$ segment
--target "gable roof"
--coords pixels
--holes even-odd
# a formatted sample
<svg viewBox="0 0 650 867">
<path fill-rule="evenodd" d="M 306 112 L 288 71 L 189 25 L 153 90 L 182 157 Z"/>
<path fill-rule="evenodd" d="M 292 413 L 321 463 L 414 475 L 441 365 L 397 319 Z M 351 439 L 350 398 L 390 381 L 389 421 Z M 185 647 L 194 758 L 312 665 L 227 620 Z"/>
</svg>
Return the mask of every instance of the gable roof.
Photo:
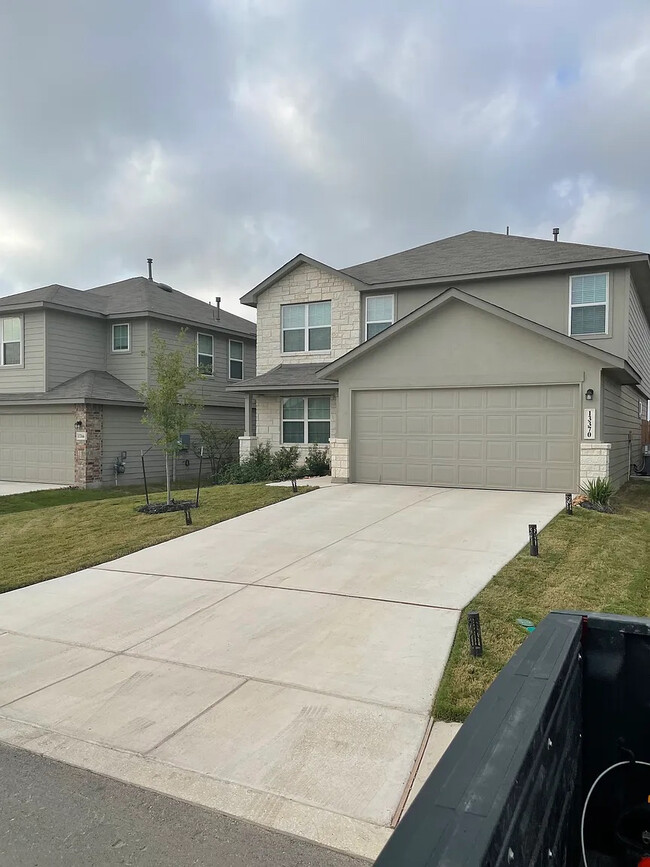
<svg viewBox="0 0 650 867">
<path fill-rule="evenodd" d="M 344 355 L 324 367 L 317 375 L 321 378 L 336 379 L 339 371 L 367 353 L 380 349 L 383 344 L 428 315 L 433 313 L 452 301 L 464 303 L 526 329 L 600 361 L 604 366 L 625 371 L 633 382 L 640 383 L 641 377 L 627 362 L 616 356 L 530 320 L 455 288 L 451 287 L 436 297 L 397 321 L 388 328 L 348 352 Z"/>
<path fill-rule="evenodd" d="M 310 257 L 300 252 L 292 259 L 287 262 L 268 277 L 257 285 L 251 290 L 240 298 L 240 303 L 255 307 L 258 296 L 271 286 L 300 266 L 304 264 L 310 265 L 330 273 L 348 280 L 354 284 L 361 288 L 368 288 L 357 277 L 345 273 Z"/>
<path fill-rule="evenodd" d="M 92 402 L 97 403 L 134 404 L 143 405 L 139 393 L 119 379 L 104 371 L 94 370 L 88 370 L 56 386 L 47 392 L 9 393 L 0 394 L 0 403 L 8 404 L 17 403 L 77 403 Z"/>
<path fill-rule="evenodd" d="M 83 313 L 108 317 L 144 315 L 159 316 L 215 329 L 229 331 L 246 336 L 255 337 L 256 323 L 221 309 L 219 320 L 216 319 L 216 307 L 175 289 L 171 291 L 162 288 L 161 284 L 144 277 L 135 277 L 89 289 L 84 291 L 55 284 L 0 298 L 0 309 L 16 309 L 29 306 L 56 306 Z"/>
<path fill-rule="evenodd" d="M 426 281 L 438 278 L 458 277 L 496 272 L 521 271 L 571 265 L 584 265 L 616 260 L 625 261 L 643 259 L 648 260 L 648 254 L 638 251 L 546 240 L 487 232 L 470 231 L 464 233 L 343 269 L 342 273 L 372 286 Z"/>
</svg>

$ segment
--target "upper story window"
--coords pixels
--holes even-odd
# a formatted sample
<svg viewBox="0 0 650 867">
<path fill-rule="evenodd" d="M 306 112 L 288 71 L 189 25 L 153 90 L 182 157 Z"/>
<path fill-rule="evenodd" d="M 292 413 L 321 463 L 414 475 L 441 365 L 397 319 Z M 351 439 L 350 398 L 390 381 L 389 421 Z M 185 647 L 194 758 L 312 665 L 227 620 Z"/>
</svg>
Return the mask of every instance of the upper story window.
<svg viewBox="0 0 650 867">
<path fill-rule="evenodd" d="M 394 321 L 394 295 L 384 295 L 382 296 L 371 296 L 366 298 L 366 340 L 374 336 L 392 325 Z"/>
<path fill-rule="evenodd" d="M 8 317 L 0 319 L 0 365 L 5 366 L 20 365 L 22 362 L 22 334 L 21 321 L 20 317 Z"/>
<path fill-rule="evenodd" d="M 203 333 L 197 333 L 197 368 L 202 375 L 208 376 L 212 376 L 214 371 L 214 339 L 212 335 Z"/>
<path fill-rule="evenodd" d="M 243 342 L 234 340 L 229 340 L 229 379 L 243 380 L 243 369 L 244 347 Z"/>
<path fill-rule="evenodd" d="M 130 325 L 127 323 L 123 324 L 114 324 L 112 327 L 112 352 L 126 352 L 130 351 Z"/>
<path fill-rule="evenodd" d="M 579 275 L 570 277 L 570 314 L 569 333 L 576 336 L 606 334 L 608 329 L 609 309 L 609 300 L 608 273 Z"/>
<path fill-rule="evenodd" d="M 282 352 L 286 353 L 297 352 L 313 352 L 331 350 L 331 300 L 312 303 L 287 305 L 282 305 Z"/>
</svg>

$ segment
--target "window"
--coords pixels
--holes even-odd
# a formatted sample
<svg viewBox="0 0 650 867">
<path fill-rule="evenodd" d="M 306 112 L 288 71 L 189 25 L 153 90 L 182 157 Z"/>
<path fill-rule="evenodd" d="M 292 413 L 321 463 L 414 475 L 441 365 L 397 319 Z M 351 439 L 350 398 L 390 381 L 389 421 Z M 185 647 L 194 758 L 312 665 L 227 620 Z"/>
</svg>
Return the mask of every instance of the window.
<svg viewBox="0 0 650 867">
<path fill-rule="evenodd" d="M 213 376 L 214 364 L 214 355 L 213 336 L 208 334 L 197 333 L 197 368 L 202 375 L 209 376 Z"/>
<path fill-rule="evenodd" d="M 608 327 L 608 273 L 574 276 L 570 277 L 570 335 L 606 334 Z"/>
<path fill-rule="evenodd" d="M 235 340 L 229 340 L 229 378 L 232 379 L 243 380 L 243 343 Z"/>
<path fill-rule="evenodd" d="M 112 326 L 112 352 L 128 352 L 130 349 L 130 324 L 116 324 Z"/>
<path fill-rule="evenodd" d="M 0 342 L 1 346 L 0 361 L 0 365 L 5 366 L 20 365 L 22 362 L 22 336 L 21 321 L 20 317 L 7 317 L 0 320 Z"/>
<path fill-rule="evenodd" d="M 366 297 L 366 340 L 374 336 L 392 325 L 394 321 L 394 296 L 390 295 Z"/>
<path fill-rule="evenodd" d="M 329 442 L 330 434 L 330 396 L 321 397 L 291 397 L 283 400 L 282 430 L 283 443 L 317 443 L 321 444 Z"/>
<path fill-rule="evenodd" d="M 329 350 L 331 346 L 331 301 L 325 301 L 306 304 L 282 305 L 282 351 L 286 353 L 297 352 L 312 352 Z"/>
</svg>

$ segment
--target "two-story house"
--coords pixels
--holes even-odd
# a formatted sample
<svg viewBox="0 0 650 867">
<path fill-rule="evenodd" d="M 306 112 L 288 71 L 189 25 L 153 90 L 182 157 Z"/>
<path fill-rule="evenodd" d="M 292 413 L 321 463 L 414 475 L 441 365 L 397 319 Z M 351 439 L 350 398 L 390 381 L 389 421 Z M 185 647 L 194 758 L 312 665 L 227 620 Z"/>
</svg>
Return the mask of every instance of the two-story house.
<svg viewBox="0 0 650 867">
<path fill-rule="evenodd" d="M 152 479 L 164 478 L 164 458 L 151 444 L 150 432 L 142 423 L 143 405 L 138 392 L 144 382 L 153 383 L 152 343 L 155 332 L 171 345 L 177 344 L 182 328 L 194 347 L 201 375 L 194 389 L 204 403 L 203 419 L 225 427 L 244 429 L 244 397 L 225 391 L 228 384 L 250 377 L 255 371 L 255 324 L 148 278 L 137 277 L 83 291 L 57 284 L 0 298 L 0 480 L 59 483 L 84 487 L 115 483 L 130 484 L 142 482 L 141 451 L 145 451 L 148 476 Z M 175 471 L 179 477 L 196 476 L 198 462 L 190 446 L 176 458 Z"/>
<path fill-rule="evenodd" d="M 473 231 L 341 270 L 298 255 L 240 299 L 258 311 L 257 376 L 238 385 L 256 406 L 257 439 L 247 430 L 239 451 L 244 455 L 259 441 L 269 440 L 275 447 L 297 443 L 304 452 L 310 443 L 330 444 L 334 481 L 571 492 L 589 479 L 608 476 L 618 487 L 641 456 L 640 432 L 650 394 L 650 267 L 647 253 Z"/>
</svg>

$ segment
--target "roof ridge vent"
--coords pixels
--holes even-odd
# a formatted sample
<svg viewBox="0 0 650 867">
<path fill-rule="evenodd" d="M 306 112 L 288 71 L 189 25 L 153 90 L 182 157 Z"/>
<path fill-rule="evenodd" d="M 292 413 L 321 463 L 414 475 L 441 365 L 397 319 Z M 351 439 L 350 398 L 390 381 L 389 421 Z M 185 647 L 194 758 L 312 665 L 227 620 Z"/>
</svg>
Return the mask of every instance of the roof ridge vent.
<svg viewBox="0 0 650 867">
<path fill-rule="evenodd" d="M 167 292 L 172 293 L 173 291 L 172 287 L 168 284 L 157 281 L 157 285 L 162 289 Z"/>
</svg>

